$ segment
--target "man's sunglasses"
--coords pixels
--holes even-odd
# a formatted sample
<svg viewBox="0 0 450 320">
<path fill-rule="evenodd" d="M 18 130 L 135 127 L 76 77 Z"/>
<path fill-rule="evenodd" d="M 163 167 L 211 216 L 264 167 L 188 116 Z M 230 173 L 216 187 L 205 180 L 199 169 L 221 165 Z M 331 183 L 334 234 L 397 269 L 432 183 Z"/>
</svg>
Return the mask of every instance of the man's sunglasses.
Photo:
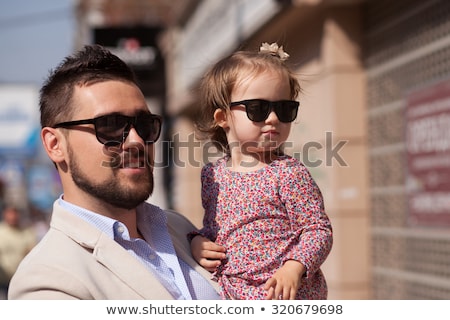
<svg viewBox="0 0 450 320">
<path fill-rule="evenodd" d="M 265 121 L 273 109 L 274 111 L 280 121 L 286 123 L 292 122 L 296 119 L 299 105 L 299 102 L 290 100 L 275 101 L 273 102 L 260 99 L 249 99 L 251 100 L 246 100 L 234 102 L 231 102 L 230 107 L 241 105 L 244 105 L 246 110 L 247 116 L 251 121 L 258 122 Z"/>
<path fill-rule="evenodd" d="M 158 140 L 161 131 L 162 121 L 161 116 L 153 114 L 141 114 L 133 117 L 117 114 L 111 114 L 98 117 L 91 119 L 80 120 L 64 122 L 56 124 L 53 128 L 67 128 L 73 126 L 85 124 L 94 124 L 96 137 L 99 142 L 107 146 L 117 146 L 123 143 L 128 135 L 132 125 L 138 134 L 146 144 L 151 144 Z"/>
</svg>

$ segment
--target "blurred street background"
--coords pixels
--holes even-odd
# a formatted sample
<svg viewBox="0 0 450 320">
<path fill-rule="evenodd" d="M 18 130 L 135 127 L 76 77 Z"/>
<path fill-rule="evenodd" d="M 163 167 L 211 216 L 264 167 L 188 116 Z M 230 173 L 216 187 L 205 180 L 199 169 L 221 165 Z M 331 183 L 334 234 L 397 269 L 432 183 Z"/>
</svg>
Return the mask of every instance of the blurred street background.
<svg viewBox="0 0 450 320">
<path fill-rule="evenodd" d="M 38 242 L 46 228 L 53 202 L 61 193 L 57 172 L 41 148 L 38 100 L 39 89 L 48 73 L 67 55 L 87 44 L 96 43 L 106 46 L 132 66 L 135 70 L 151 111 L 164 117 L 163 135 L 156 147 L 155 191 L 149 201 L 164 208 L 176 209 L 200 227 L 203 213 L 200 197 L 200 170 L 203 164 L 219 156 L 205 144 L 195 140 L 193 122 L 198 113 L 196 89 L 203 73 L 220 58 L 238 49 L 258 50 L 262 42 L 278 42 L 290 55 L 289 62 L 298 75 L 303 90 L 300 96 L 299 118 L 293 125 L 286 152 L 297 157 L 307 165 L 323 193 L 326 209 L 334 227 L 334 247 L 323 268 L 329 287 L 329 299 L 450 299 L 450 1 L 442 0 L 135 0 L 0 0 L 0 210 L 11 205 L 20 210 L 22 227 L 33 230 Z"/>
</svg>

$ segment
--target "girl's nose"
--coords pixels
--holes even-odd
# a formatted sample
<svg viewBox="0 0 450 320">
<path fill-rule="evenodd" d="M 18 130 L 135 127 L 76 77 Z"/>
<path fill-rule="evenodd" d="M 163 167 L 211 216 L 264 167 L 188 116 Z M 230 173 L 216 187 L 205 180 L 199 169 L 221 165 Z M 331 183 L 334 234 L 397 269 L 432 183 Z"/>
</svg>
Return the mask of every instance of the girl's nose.
<svg viewBox="0 0 450 320">
<path fill-rule="evenodd" d="M 278 123 L 279 121 L 279 120 L 275 112 L 272 110 L 267 118 L 265 122 L 268 123 Z"/>
</svg>

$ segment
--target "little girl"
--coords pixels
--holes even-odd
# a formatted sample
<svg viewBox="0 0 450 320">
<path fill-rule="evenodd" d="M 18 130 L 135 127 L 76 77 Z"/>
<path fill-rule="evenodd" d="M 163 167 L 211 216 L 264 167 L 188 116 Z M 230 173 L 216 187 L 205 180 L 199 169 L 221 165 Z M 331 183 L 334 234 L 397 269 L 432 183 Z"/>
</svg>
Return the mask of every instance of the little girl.
<svg viewBox="0 0 450 320">
<path fill-rule="evenodd" d="M 239 51 L 221 60 L 204 76 L 200 89 L 203 111 L 196 127 L 227 155 L 213 164 L 209 163 L 202 170 L 202 202 L 205 212 L 203 229 L 189 234 L 193 256 L 204 267 L 213 272 L 220 286 L 222 299 L 327 299 L 327 285 L 320 268 L 330 252 L 332 244 L 332 230 L 330 222 L 325 212 L 321 193 L 306 167 L 299 161 L 283 153 L 281 147 L 289 135 L 292 122 L 296 119 L 299 103 L 295 100 L 300 91 L 300 84 L 284 62 L 290 56 L 275 43 L 264 43 L 258 52 Z"/>
</svg>

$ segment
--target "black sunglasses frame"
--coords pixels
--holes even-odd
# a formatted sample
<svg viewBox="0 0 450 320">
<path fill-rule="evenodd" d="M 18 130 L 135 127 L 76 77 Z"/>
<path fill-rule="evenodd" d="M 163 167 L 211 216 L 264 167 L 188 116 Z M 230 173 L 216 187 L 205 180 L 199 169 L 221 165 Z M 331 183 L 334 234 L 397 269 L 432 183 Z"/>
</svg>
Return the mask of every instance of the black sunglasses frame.
<svg viewBox="0 0 450 320">
<path fill-rule="evenodd" d="M 152 144 L 156 142 L 161 134 L 162 120 L 161 116 L 154 114 L 142 114 L 132 117 L 119 114 L 109 114 L 90 119 L 79 120 L 63 122 L 54 125 L 53 128 L 62 128 L 71 129 L 68 127 L 85 124 L 94 124 L 95 134 L 98 141 L 102 144 L 108 146 L 117 146 L 122 144 L 127 137 L 132 125 L 138 134 L 146 144 Z M 114 128 L 110 128 L 114 131 L 121 131 L 120 135 L 113 137 L 106 137 L 107 134 L 101 132 L 102 124 L 101 126 L 100 121 L 105 121 L 105 124 L 112 123 L 117 123 L 117 120 L 125 120 L 123 123 L 127 125 Z M 149 128 L 146 137 L 145 134 L 145 128 L 149 123 Z M 157 133 L 152 133 L 156 124 L 157 128 Z M 151 134 L 153 134 L 152 139 L 148 139 Z M 148 120 L 148 123 L 144 122 Z"/>
<path fill-rule="evenodd" d="M 258 122 L 265 121 L 273 110 L 277 116 L 280 122 L 287 123 L 293 122 L 297 118 L 299 103 L 298 101 L 291 100 L 269 101 L 261 99 L 247 99 L 249 100 L 244 100 L 230 103 L 230 107 L 244 105 L 248 119 L 254 122 Z M 250 109 L 250 104 L 258 103 L 257 109 Z M 285 113 L 286 108 L 290 108 L 289 113 Z"/>
</svg>

